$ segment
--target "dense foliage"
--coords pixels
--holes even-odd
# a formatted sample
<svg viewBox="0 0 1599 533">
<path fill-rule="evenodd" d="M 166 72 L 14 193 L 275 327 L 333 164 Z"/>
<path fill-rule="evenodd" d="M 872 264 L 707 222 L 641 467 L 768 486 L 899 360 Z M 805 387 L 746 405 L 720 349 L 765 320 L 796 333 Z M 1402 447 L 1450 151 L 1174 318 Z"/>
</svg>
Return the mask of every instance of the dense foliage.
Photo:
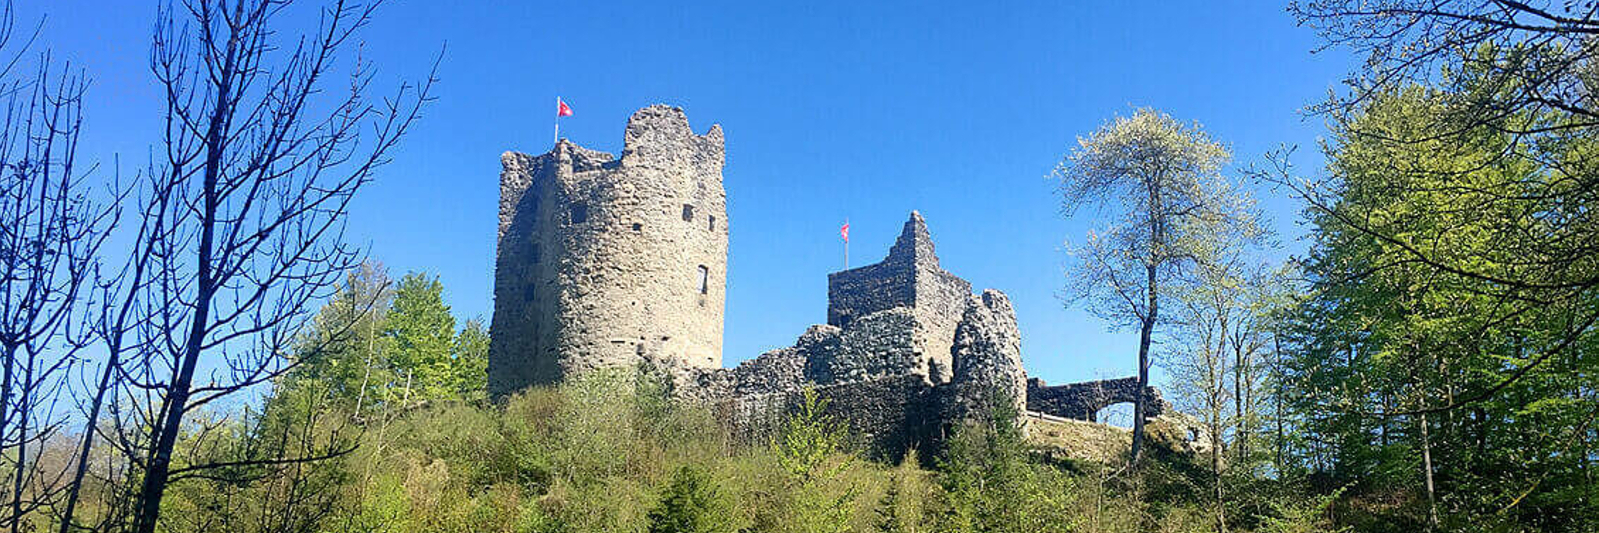
<svg viewBox="0 0 1599 533">
<path fill-rule="evenodd" d="M 1203 479 L 1176 471 L 1168 459 L 1152 461 L 1144 478 L 1127 478 L 1093 464 L 1049 461 L 1031 451 L 1011 416 L 958 428 L 945 452 L 922 467 L 914 453 L 898 466 L 866 460 L 839 423 L 824 414 L 825 401 L 809 394 L 806 406 L 758 436 L 736 440 L 703 408 L 670 401 L 658 383 L 625 370 L 597 375 L 556 388 L 537 388 L 497 406 L 461 401 L 440 402 L 397 412 L 346 436 L 361 444 L 345 455 L 255 483 L 192 479 L 168 499 L 169 531 L 477 532 L 616 531 L 642 532 L 1089 531 L 1206 531 L 1205 511 L 1188 501 Z M 306 431 L 302 422 L 314 403 L 278 403 L 284 411 L 239 428 L 237 445 L 282 445 L 281 431 Z M 316 417 L 312 432 L 324 438 L 351 428 L 329 416 Z M 1296 524 L 1319 524 L 1325 514 L 1306 514 Z M 1272 520 L 1296 519 L 1296 515 L 1275 513 Z"/>
<path fill-rule="evenodd" d="M 1305 266 L 1314 290 L 1297 312 L 1295 348 L 1282 367 L 1293 391 L 1285 397 L 1299 417 L 1301 466 L 1329 485 L 1351 485 L 1356 496 L 1379 496 L 1392 502 L 1379 516 L 1396 529 L 1436 520 L 1455 530 L 1494 524 L 1510 529 L 1523 525 L 1545 530 L 1580 530 L 1599 521 L 1590 471 L 1593 453 L 1595 337 L 1585 324 L 1599 303 L 1592 294 L 1508 289 L 1490 276 L 1510 274 L 1540 260 L 1527 254 L 1524 241 L 1557 234 L 1549 225 L 1558 212 L 1537 213 L 1532 188 L 1556 178 L 1529 157 L 1498 157 L 1512 142 L 1512 134 L 1483 127 L 1469 128 L 1470 136 L 1415 143 L 1389 142 L 1429 128 L 1450 111 L 1445 95 L 1419 87 L 1379 95 L 1330 143 L 1331 173 L 1340 189 L 1332 209 L 1313 212 L 1315 246 Z M 1473 271 L 1452 271 L 1416 258 L 1412 246 L 1435 251 L 1452 264 L 1470 262 Z M 1586 143 L 1568 143 L 1562 150 L 1587 151 Z"/>
</svg>

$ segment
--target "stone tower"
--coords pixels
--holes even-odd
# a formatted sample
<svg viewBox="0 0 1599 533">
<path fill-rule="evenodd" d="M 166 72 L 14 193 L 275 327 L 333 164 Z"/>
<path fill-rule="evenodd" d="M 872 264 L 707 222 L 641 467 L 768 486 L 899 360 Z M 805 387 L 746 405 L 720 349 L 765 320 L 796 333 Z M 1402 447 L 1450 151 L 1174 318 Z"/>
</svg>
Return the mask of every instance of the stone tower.
<svg viewBox="0 0 1599 533">
<path fill-rule="evenodd" d="M 970 283 L 941 268 L 926 223 L 919 213 L 913 211 L 901 234 L 881 263 L 829 274 L 829 297 L 828 324 L 843 328 L 857 318 L 894 308 L 906 308 L 911 311 L 915 324 L 913 339 L 921 367 L 917 371 L 932 384 L 946 383 L 953 375 L 951 349 L 956 330 L 971 294 Z"/>
<path fill-rule="evenodd" d="M 536 156 L 512 152 L 503 154 L 494 307 L 488 376 L 490 394 L 500 396 L 597 368 L 632 365 L 646 358 L 674 360 L 691 367 L 721 367 L 728 231 L 722 175 L 724 150 L 722 130 L 714 125 L 704 136 L 693 133 L 681 108 L 656 105 L 635 112 L 628 121 L 621 156 L 585 149 L 561 139 L 551 152 Z"/>
</svg>

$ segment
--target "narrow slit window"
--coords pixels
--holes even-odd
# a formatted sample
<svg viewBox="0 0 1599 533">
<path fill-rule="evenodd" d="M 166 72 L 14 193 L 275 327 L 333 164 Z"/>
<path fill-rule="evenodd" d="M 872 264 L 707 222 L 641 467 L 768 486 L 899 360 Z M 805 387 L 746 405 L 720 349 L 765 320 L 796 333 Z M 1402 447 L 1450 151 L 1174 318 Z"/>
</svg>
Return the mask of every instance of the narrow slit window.
<svg viewBox="0 0 1599 533">
<path fill-rule="evenodd" d="M 715 231 L 715 226 L 716 218 L 713 214 L 708 217 L 708 230 Z"/>
<path fill-rule="evenodd" d="M 583 203 L 576 203 L 571 206 L 569 214 L 569 220 L 571 224 L 581 224 L 587 221 L 587 206 Z"/>
<path fill-rule="evenodd" d="M 684 204 L 682 211 L 682 217 L 684 221 L 692 221 L 694 213 L 693 212 L 693 206 L 690 204 Z"/>
<path fill-rule="evenodd" d="M 699 280 L 699 290 L 701 294 L 708 294 L 708 278 L 709 272 L 707 267 L 703 265 L 698 266 Z"/>
</svg>

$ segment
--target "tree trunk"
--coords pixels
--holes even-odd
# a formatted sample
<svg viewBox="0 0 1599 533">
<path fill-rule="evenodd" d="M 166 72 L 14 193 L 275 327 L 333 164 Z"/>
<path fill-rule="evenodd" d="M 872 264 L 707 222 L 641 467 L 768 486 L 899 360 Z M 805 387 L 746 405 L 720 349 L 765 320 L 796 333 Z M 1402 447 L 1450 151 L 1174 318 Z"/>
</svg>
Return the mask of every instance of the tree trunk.
<svg viewBox="0 0 1599 533">
<path fill-rule="evenodd" d="M 96 428 L 100 415 L 120 361 L 124 339 L 128 326 L 129 314 L 133 311 L 147 265 L 148 254 L 139 254 L 135 261 L 132 276 L 125 299 L 122 303 L 115 322 L 107 333 L 107 361 L 85 421 L 84 437 L 79 450 L 77 462 L 72 481 L 68 485 L 68 491 L 61 519 L 59 533 L 70 533 L 73 527 L 73 519 L 83 483 L 87 473 Z"/>
<path fill-rule="evenodd" d="M 1212 437 L 1211 456 L 1213 471 L 1213 477 L 1216 520 L 1216 533 L 1225 533 L 1226 529 L 1225 510 L 1225 501 L 1222 480 L 1221 441 L 1218 433 L 1214 433 Z M 1213 424 L 1212 432 L 1220 430 L 1220 424 Z"/>
<path fill-rule="evenodd" d="M 1439 524 L 1439 518 L 1436 500 L 1430 445 L 1429 433 L 1426 415 L 1424 412 L 1420 417 L 1425 485 L 1429 507 L 1428 512 L 1429 530 L 1436 530 Z"/>
<path fill-rule="evenodd" d="M 1273 415 L 1275 419 L 1275 451 L 1277 472 L 1279 476 L 1283 476 L 1285 463 L 1285 450 L 1286 446 L 1285 437 L 1283 399 L 1285 392 L 1284 379 L 1282 370 L 1281 347 L 1280 337 L 1274 329 L 1272 334 L 1273 348 L 1272 358 L 1273 362 L 1271 370 L 1275 378 L 1274 411 Z"/>
<path fill-rule="evenodd" d="M 195 370 L 203 348 L 210 318 L 211 302 L 217 289 L 212 268 L 219 203 L 218 185 L 224 156 L 224 138 L 229 120 L 236 59 L 231 48 L 218 76 L 217 101 L 211 116 L 206 137 L 206 156 L 202 188 L 204 204 L 201 214 L 199 247 L 196 258 L 196 297 L 189 329 L 180 364 L 167 395 L 165 409 L 141 488 L 134 528 L 135 533 L 154 533 L 174 448 L 188 402 Z"/>
<path fill-rule="evenodd" d="M 91 402 L 90 409 L 85 422 L 84 437 L 80 447 L 72 480 L 69 484 L 59 529 L 60 533 L 70 533 L 73 526 L 73 518 L 83 482 L 89 467 L 90 454 L 93 444 L 95 428 L 112 378 L 115 373 L 115 367 L 118 363 L 119 343 L 115 343 L 108 351 L 110 355 L 100 379 L 98 388 Z"/>
<path fill-rule="evenodd" d="M 35 362 L 34 350 L 30 346 L 27 363 L 23 366 L 18 398 L 19 404 L 16 413 L 17 418 L 15 471 L 13 477 L 11 528 L 13 533 L 21 532 L 24 519 L 23 500 L 27 474 L 31 469 L 27 462 L 28 426 L 30 422 L 31 404 L 33 389 L 33 373 Z"/>
<path fill-rule="evenodd" d="M 1138 465 L 1145 433 L 1145 413 L 1149 400 L 1147 392 L 1149 380 L 1150 357 L 1149 353 L 1158 310 L 1158 304 L 1156 295 L 1157 279 L 1156 265 L 1146 265 L 1148 297 L 1148 312 L 1142 321 L 1140 335 L 1137 390 L 1135 394 L 1134 423 L 1130 456 L 1130 464 L 1135 470 Z"/>
</svg>

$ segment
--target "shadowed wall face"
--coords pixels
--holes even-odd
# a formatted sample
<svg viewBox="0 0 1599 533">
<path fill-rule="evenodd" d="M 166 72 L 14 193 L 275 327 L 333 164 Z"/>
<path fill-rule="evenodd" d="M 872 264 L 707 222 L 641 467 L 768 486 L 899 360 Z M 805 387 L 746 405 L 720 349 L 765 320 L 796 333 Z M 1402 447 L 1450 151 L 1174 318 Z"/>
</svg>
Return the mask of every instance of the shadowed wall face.
<svg viewBox="0 0 1599 533">
<path fill-rule="evenodd" d="M 722 185 L 723 139 L 719 126 L 702 135 L 693 134 L 681 109 L 657 105 L 637 111 L 628 122 L 621 157 L 585 149 L 561 139 L 551 152 L 537 156 L 507 152 L 502 158 L 500 223 L 489 371 L 489 392 L 498 397 L 535 384 L 556 383 L 568 375 L 604 367 L 633 365 L 647 358 L 677 361 L 688 366 L 716 368 L 721 366 L 728 230 L 725 193 Z"/>
</svg>

